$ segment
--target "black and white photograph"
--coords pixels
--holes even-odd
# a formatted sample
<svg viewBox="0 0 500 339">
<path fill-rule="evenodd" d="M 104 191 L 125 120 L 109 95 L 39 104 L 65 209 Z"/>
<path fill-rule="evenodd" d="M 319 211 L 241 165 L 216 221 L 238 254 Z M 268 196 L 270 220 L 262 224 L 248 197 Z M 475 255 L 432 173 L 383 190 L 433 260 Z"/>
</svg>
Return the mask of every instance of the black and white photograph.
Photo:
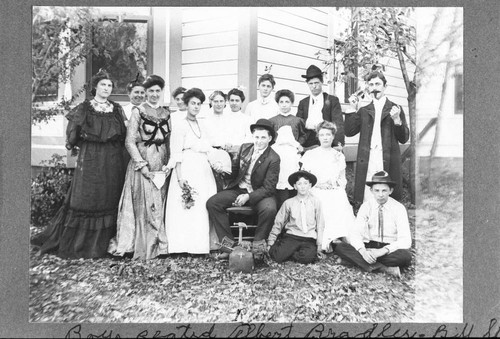
<svg viewBox="0 0 500 339">
<path fill-rule="evenodd" d="M 475 329 L 469 318 L 485 297 L 471 286 L 472 266 L 488 265 L 487 251 L 493 256 L 492 276 L 498 276 L 498 255 L 490 243 L 469 245 L 471 217 L 463 213 L 467 198 L 467 146 L 476 160 L 494 146 L 476 147 L 480 132 L 468 139 L 466 116 L 468 84 L 465 75 L 470 54 L 481 52 L 467 47 L 467 6 L 451 5 L 442 7 L 304 6 L 300 5 L 252 6 L 89 5 L 43 4 L 23 6 L 31 11 L 29 29 L 31 71 L 31 98 L 23 98 L 30 115 L 24 114 L 26 175 L 21 201 L 31 209 L 22 219 L 23 236 L 19 267 L 25 280 L 20 292 L 25 303 L 21 323 L 31 328 L 26 336 L 87 337 L 252 337 L 433 336 L 500 335 L 500 325 L 492 315 L 500 315 L 500 302 L 493 286 L 488 308 L 475 314 L 488 314 Z M 493 207 L 476 208 L 478 238 L 483 236 Z M 2 183 L 2 211 L 7 209 L 8 186 Z M 494 189 L 498 189 L 498 175 L 491 173 Z M 487 159 L 483 173 L 493 166 Z"/>
</svg>

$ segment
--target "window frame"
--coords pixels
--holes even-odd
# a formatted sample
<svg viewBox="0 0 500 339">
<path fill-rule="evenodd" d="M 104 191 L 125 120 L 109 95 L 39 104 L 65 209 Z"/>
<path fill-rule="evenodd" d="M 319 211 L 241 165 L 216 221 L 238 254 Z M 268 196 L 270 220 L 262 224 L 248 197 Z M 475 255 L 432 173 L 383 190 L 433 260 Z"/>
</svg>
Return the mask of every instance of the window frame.
<svg viewBox="0 0 500 339">
<path fill-rule="evenodd" d="M 150 74 L 152 70 L 153 58 L 153 29 L 152 15 L 130 15 L 126 14 L 122 15 L 114 15 L 106 14 L 101 20 L 109 20 L 121 22 L 146 23 L 147 27 L 147 47 L 146 49 L 148 57 L 147 58 L 147 67 L 146 65 L 147 74 Z M 93 57 L 89 56 L 85 64 L 86 70 L 86 83 L 89 84 L 92 78 L 92 58 Z M 112 93 L 109 98 L 109 100 L 119 102 L 128 102 L 129 98 L 127 94 L 116 94 Z M 92 89 L 90 85 L 85 92 L 87 100 L 92 98 L 91 91 Z"/>
</svg>

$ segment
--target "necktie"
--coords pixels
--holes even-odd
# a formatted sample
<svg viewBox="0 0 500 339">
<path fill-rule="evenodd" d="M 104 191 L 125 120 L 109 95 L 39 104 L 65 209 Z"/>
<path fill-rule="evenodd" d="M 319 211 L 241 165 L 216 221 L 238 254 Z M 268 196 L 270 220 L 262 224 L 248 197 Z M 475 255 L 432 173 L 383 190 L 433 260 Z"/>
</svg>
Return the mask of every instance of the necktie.
<svg viewBox="0 0 500 339">
<path fill-rule="evenodd" d="M 378 235 L 381 240 L 382 243 L 383 241 L 383 205 L 379 205 L 378 212 Z"/>
<path fill-rule="evenodd" d="M 306 234 L 308 230 L 307 225 L 307 220 L 306 209 L 305 200 L 301 200 L 300 202 L 301 206 L 301 224 L 304 234 Z"/>
<path fill-rule="evenodd" d="M 251 164 L 254 164 L 257 160 L 259 158 L 260 154 L 257 150 L 254 150 L 254 151 L 251 158 Z"/>
</svg>

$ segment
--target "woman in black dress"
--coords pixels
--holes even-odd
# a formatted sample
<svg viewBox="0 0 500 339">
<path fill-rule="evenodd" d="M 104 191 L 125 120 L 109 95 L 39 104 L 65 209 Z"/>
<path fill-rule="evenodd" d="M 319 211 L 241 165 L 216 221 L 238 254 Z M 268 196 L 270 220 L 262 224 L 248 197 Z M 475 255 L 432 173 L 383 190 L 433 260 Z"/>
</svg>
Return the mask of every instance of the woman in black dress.
<svg viewBox="0 0 500 339">
<path fill-rule="evenodd" d="M 106 256 L 109 241 L 116 233 L 117 209 L 123 185 L 126 166 L 124 162 L 124 142 L 126 135 L 123 110 L 120 105 L 108 100 L 113 88 L 113 83 L 107 73 L 103 71 L 99 71 L 92 80 L 94 98 L 80 103 L 65 116 L 68 120 L 66 149 L 71 150 L 78 150 L 78 157 L 70 189 L 62 206 L 47 228 L 42 234 L 31 242 L 36 245 L 41 245 L 40 254 L 49 253 L 54 253 L 63 258 L 97 258 Z"/>
</svg>

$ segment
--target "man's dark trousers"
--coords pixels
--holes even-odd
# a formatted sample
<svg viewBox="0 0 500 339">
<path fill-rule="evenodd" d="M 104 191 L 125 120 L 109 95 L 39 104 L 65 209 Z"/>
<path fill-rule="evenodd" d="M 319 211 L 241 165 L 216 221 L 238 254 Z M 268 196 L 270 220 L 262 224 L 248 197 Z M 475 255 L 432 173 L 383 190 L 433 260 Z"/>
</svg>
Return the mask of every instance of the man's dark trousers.
<svg viewBox="0 0 500 339">
<path fill-rule="evenodd" d="M 206 205 L 209 212 L 210 221 L 215 228 L 215 229 L 220 242 L 225 236 L 232 240 L 234 240 L 230 227 L 226 209 L 232 206 L 238 195 L 248 193 L 247 190 L 237 187 L 232 189 L 224 190 L 209 198 Z M 258 217 L 257 228 L 255 234 L 254 241 L 265 240 L 268 236 L 274 223 L 274 220 L 277 213 L 277 206 L 275 196 L 267 197 L 259 201 L 255 206 L 245 205 L 253 208 L 257 213 Z"/>
<path fill-rule="evenodd" d="M 346 243 L 338 243 L 334 249 L 338 256 L 357 266 L 361 267 L 365 272 L 370 272 L 376 268 L 378 268 L 376 264 L 371 265 L 365 261 L 361 254 L 351 245 Z M 377 258 L 377 263 L 380 263 L 388 267 L 395 266 L 403 267 L 411 265 L 411 254 L 409 250 L 403 249 L 399 249 L 391 253 Z M 388 244 L 371 241 L 369 243 L 365 243 L 365 248 L 381 248 Z"/>
</svg>

